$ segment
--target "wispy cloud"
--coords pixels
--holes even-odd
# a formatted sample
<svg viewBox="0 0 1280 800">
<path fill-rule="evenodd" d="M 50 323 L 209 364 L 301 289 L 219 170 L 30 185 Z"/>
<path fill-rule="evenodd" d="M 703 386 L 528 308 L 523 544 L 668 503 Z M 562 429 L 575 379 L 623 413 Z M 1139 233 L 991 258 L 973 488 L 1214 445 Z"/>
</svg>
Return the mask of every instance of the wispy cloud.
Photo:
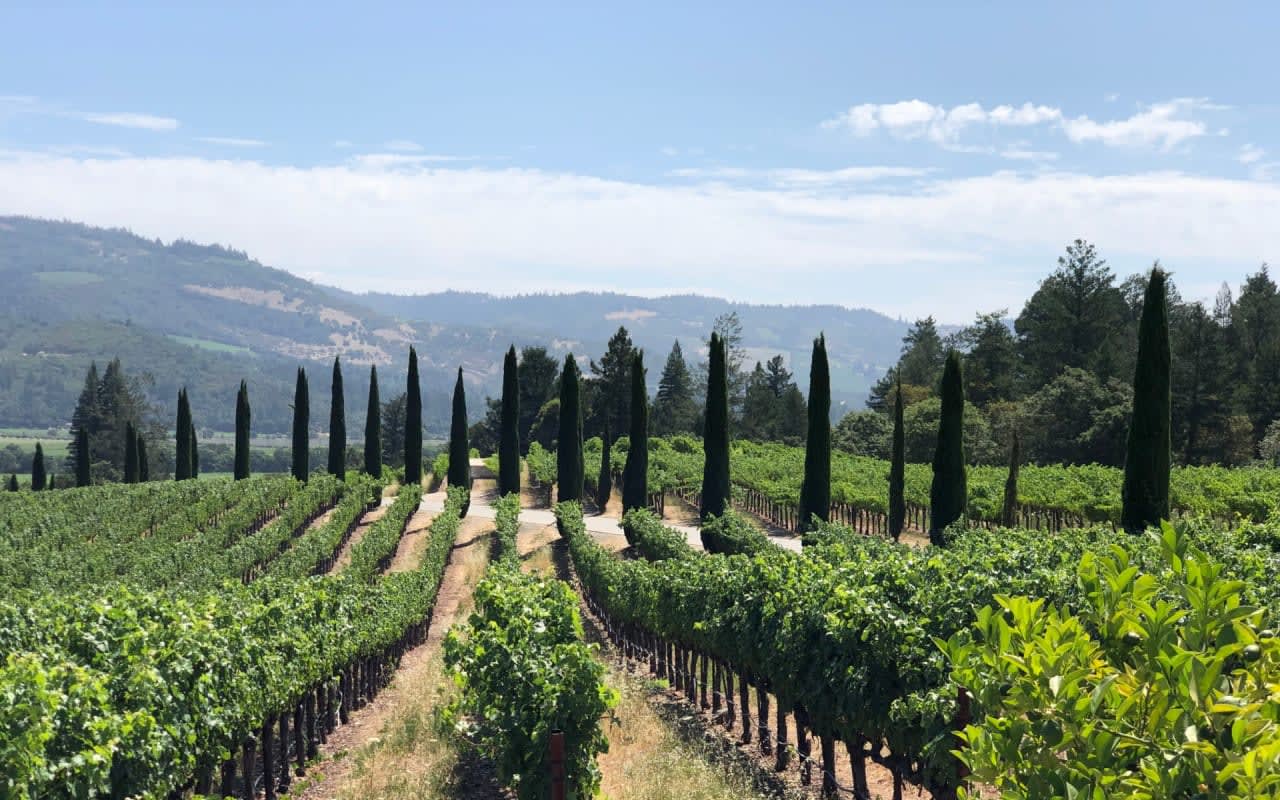
<svg viewBox="0 0 1280 800">
<path fill-rule="evenodd" d="M 865 183 L 900 178 L 920 178 L 935 171 L 931 168 L 896 166 L 860 166 L 826 170 L 790 168 L 759 169 L 734 167 L 684 168 L 668 170 L 667 176 L 697 180 L 730 182 L 743 181 L 761 181 L 773 186 L 801 188 L 806 186 L 815 188 L 858 183 Z"/>
<path fill-rule="evenodd" d="M 1049 151 L 1042 151 L 1030 149 L 1019 146 L 1013 146 L 1000 151 L 999 155 L 1004 159 L 1020 161 L 1055 161 L 1060 157 L 1060 153 Z"/>
<path fill-rule="evenodd" d="M 410 140 L 402 139 L 395 139 L 386 142 L 382 145 L 383 149 L 394 152 L 401 152 L 406 153 L 421 152 L 424 148 L 418 143 Z"/>
<path fill-rule="evenodd" d="M 71 111 L 62 115 L 97 124 L 137 129 L 142 129 L 160 132 L 176 130 L 179 126 L 179 121 L 175 118 L 143 113 L 129 112 L 93 112 Z"/>
<path fill-rule="evenodd" d="M 332 146 L 336 148 L 342 149 L 346 149 L 350 148 L 354 145 L 351 141 L 344 139 L 339 139 L 334 141 Z"/>
<path fill-rule="evenodd" d="M 470 155 L 455 155 L 394 152 L 390 153 L 365 153 L 352 156 L 349 160 L 353 165 L 378 169 L 386 169 L 462 162 L 495 161 L 505 160 L 505 157 L 490 157 Z"/>
<path fill-rule="evenodd" d="M 1265 156 L 1265 150 L 1251 143 L 1241 146 L 1236 159 L 1242 164 L 1248 165 L 1259 161 Z"/>
<path fill-rule="evenodd" d="M 258 148 L 267 146 L 267 142 L 259 139 L 232 137 L 210 136 L 196 137 L 196 140 L 206 143 L 224 146 L 243 148 Z"/>
<path fill-rule="evenodd" d="M 1167 151 L 1188 140 L 1206 135 L 1208 129 L 1206 122 L 1189 117 L 1193 112 L 1204 110 L 1216 110 L 1220 108 L 1201 98 L 1179 98 L 1165 102 L 1153 104 L 1129 118 L 1099 123 L 1084 115 L 1064 121 L 1063 128 L 1066 135 L 1072 142 L 1088 142 L 1095 141 L 1112 146 L 1156 146 Z"/>
</svg>

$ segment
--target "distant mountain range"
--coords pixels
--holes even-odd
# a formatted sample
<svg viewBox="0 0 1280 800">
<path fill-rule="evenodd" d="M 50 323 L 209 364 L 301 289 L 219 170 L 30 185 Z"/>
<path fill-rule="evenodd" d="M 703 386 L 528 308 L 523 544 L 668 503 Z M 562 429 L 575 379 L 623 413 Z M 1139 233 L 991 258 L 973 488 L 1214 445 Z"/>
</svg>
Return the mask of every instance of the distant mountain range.
<svg viewBox="0 0 1280 800">
<path fill-rule="evenodd" d="M 312 377 L 312 420 L 327 420 L 328 368 L 335 354 L 346 364 L 347 408 L 364 415 L 368 364 L 378 364 L 383 399 L 403 389 L 406 349 L 414 343 L 421 358 L 428 430 L 445 432 L 453 370 L 461 364 L 470 383 L 473 415 L 483 412 L 482 396 L 500 391 L 501 357 L 507 345 L 544 345 L 559 355 L 571 351 L 580 358 L 598 357 L 620 324 L 649 355 L 650 379 L 655 384 L 672 341 L 680 340 L 690 361 L 699 361 L 714 319 L 735 310 L 742 324 L 749 364 L 783 353 L 804 388 L 812 338 L 825 331 L 831 356 L 834 410 L 858 408 L 871 384 L 895 361 L 908 324 L 869 310 L 827 306 L 764 306 L 691 295 L 646 298 L 610 293 L 532 294 L 503 297 L 454 292 L 407 296 L 376 292 L 359 294 L 322 286 L 262 264 L 235 250 L 180 241 L 168 245 L 121 230 L 21 217 L 0 217 L 0 427 L 47 427 L 68 421 L 90 359 L 103 363 L 118 354 L 128 371 L 150 373 L 153 399 L 167 416 L 181 384 L 190 388 L 198 424 L 220 431 L 233 427 L 234 393 L 242 376 L 250 381 L 256 429 L 264 433 L 288 430 L 295 368 L 304 365 Z"/>
</svg>

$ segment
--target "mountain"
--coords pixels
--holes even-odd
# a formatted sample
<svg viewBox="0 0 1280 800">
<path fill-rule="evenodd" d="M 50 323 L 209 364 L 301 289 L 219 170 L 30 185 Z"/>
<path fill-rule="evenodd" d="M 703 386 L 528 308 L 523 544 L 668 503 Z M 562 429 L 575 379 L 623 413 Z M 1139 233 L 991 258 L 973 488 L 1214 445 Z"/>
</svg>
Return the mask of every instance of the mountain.
<svg viewBox="0 0 1280 800">
<path fill-rule="evenodd" d="M 827 306 L 765 306 L 691 295 L 645 298 L 612 293 L 536 294 L 505 297 L 457 292 L 404 296 L 373 292 L 358 294 L 322 286 L 265 265 L 234 249 L 179 240 L 166 245 L 122 230 L 22 217 L 0 217 L 0 427 L 43 427 L 68 420 L 89 362 L 120 356 L 131 373 L 150 373 L 152 399 L 167 417 L 180 385 L 190 387 L 198 423 L 220 431 L 232 428 L 235 388 L 242 376 L 250 381 L 256 429 L 266 433 L 288 430 L 294 370 L 305 365 L 312 375 L 313 419 L 327 420 L 328 365 L 336 354 L 346 363 L 347 407 L 364 411 L 368 364 L 378 364 L 384 399 L 403 386 L 405 353 L 415 343 L 421 357 L 428 431 L 446 431 L 452 370 L 462 364 L 476 396 L 498 393 L 505 345 L 545 345 L 555 352 L 598 357 L 619 324 L 649 353 L 653 383 L 673 341 L 680 339 L 689 359 L 697 361 L 716 316 L 734 311 L 742 323 L 749 367 L 781 352 L 804 386 L 812 338 L 823 330 L 828 337 L 836 409 L 858 407 L 871 383 L 896 359 L 906 324 L 870 310 Z"/>
</svg>

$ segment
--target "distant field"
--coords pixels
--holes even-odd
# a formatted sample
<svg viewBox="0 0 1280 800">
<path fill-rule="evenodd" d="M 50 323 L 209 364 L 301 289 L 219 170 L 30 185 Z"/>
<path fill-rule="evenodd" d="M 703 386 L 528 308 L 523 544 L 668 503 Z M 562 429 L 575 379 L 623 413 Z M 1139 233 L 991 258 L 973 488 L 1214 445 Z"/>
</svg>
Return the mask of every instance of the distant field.
<svg viewBox="0 0 1280 800">
<path fill-rule="evenodd" d="M 169 334 L 169 338 L 187 345 L 215 352 L 254 355 L 250 348 L 210 340 Z"/>
<path fill-rule="evenodd" d="M 40 428 L 6 428 L 0 427 L 0 437 L 10 437 L 17 438 L 38 439 L 42 441 L 69 440 L 70 438 L 66 431 L 60 429 L 54 434 L 49 434 L 48 429 Z"/>
<path fill-rule="evenodd" d="M 54 459 L 61 460 L 66 458 L 70 439 L 56 439 L 48 437 L 21 437 L 0 435 L 0 448 L 9 445 L 16 445 L 29 453 L 34 453 L 36 442 L 41 443 L 46 459 Z"/>
<path fill-rule="evenodd" d="M 42 283 L 57 287 L 67 287 L 82 286 L 101 282 L 103 277 L 95 273 L 84 271 L 45 271 L 36 273 L 35 277 Z"/>
</svg>

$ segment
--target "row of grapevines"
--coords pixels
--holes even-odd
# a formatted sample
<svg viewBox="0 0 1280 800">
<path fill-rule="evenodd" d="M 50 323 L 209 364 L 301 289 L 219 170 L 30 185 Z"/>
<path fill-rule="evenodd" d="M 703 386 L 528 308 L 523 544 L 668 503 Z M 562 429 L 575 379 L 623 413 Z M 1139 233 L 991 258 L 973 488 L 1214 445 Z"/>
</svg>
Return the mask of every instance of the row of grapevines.
<svg viewBox="0 0 1280 800">
<path fill-rule="evenodd" d="M 332 514 L 325 524 L 312 528 L 295 540 L 285 553 L 272 561 L 267 568 L 267 573 L 274 576 L 299 578 L 325 571 L 321 568 L 330 564 L 361 518 L 380 497 L 381 483 L 362 474 L 348 477 L 349 489 L 333 510 Z"/>
<path fill-rule="evenodd" d="M 422 490 L 420 486 L 402 486 L 395 500 L 380 519 L 373 523 L 360 541 L 351 549 L 351 562 L 344 572 L 356 580 L 367 580 L 385 569 L 394 555 L 409 520 L 421 503 Z"/>
<path fill-rule="evenodd" d="M 661 520 L 650 509 L 632 509 L 624 515 L 622 528 L 627 541 L 645 558 L 653 561 L 674 558 L 688 558 L 697 556 L 697 551 L 691 547 L 683 534 L 663 525 Z"/>
<path fill-rule="evenodd" d="M 525 460 L 531 480 L 539 484 L 548 485 L 554 483 L 557 477 L 557 466 L 555 453 L 547 450 L 538 442 L 531 442 Z"/>
</svg>

